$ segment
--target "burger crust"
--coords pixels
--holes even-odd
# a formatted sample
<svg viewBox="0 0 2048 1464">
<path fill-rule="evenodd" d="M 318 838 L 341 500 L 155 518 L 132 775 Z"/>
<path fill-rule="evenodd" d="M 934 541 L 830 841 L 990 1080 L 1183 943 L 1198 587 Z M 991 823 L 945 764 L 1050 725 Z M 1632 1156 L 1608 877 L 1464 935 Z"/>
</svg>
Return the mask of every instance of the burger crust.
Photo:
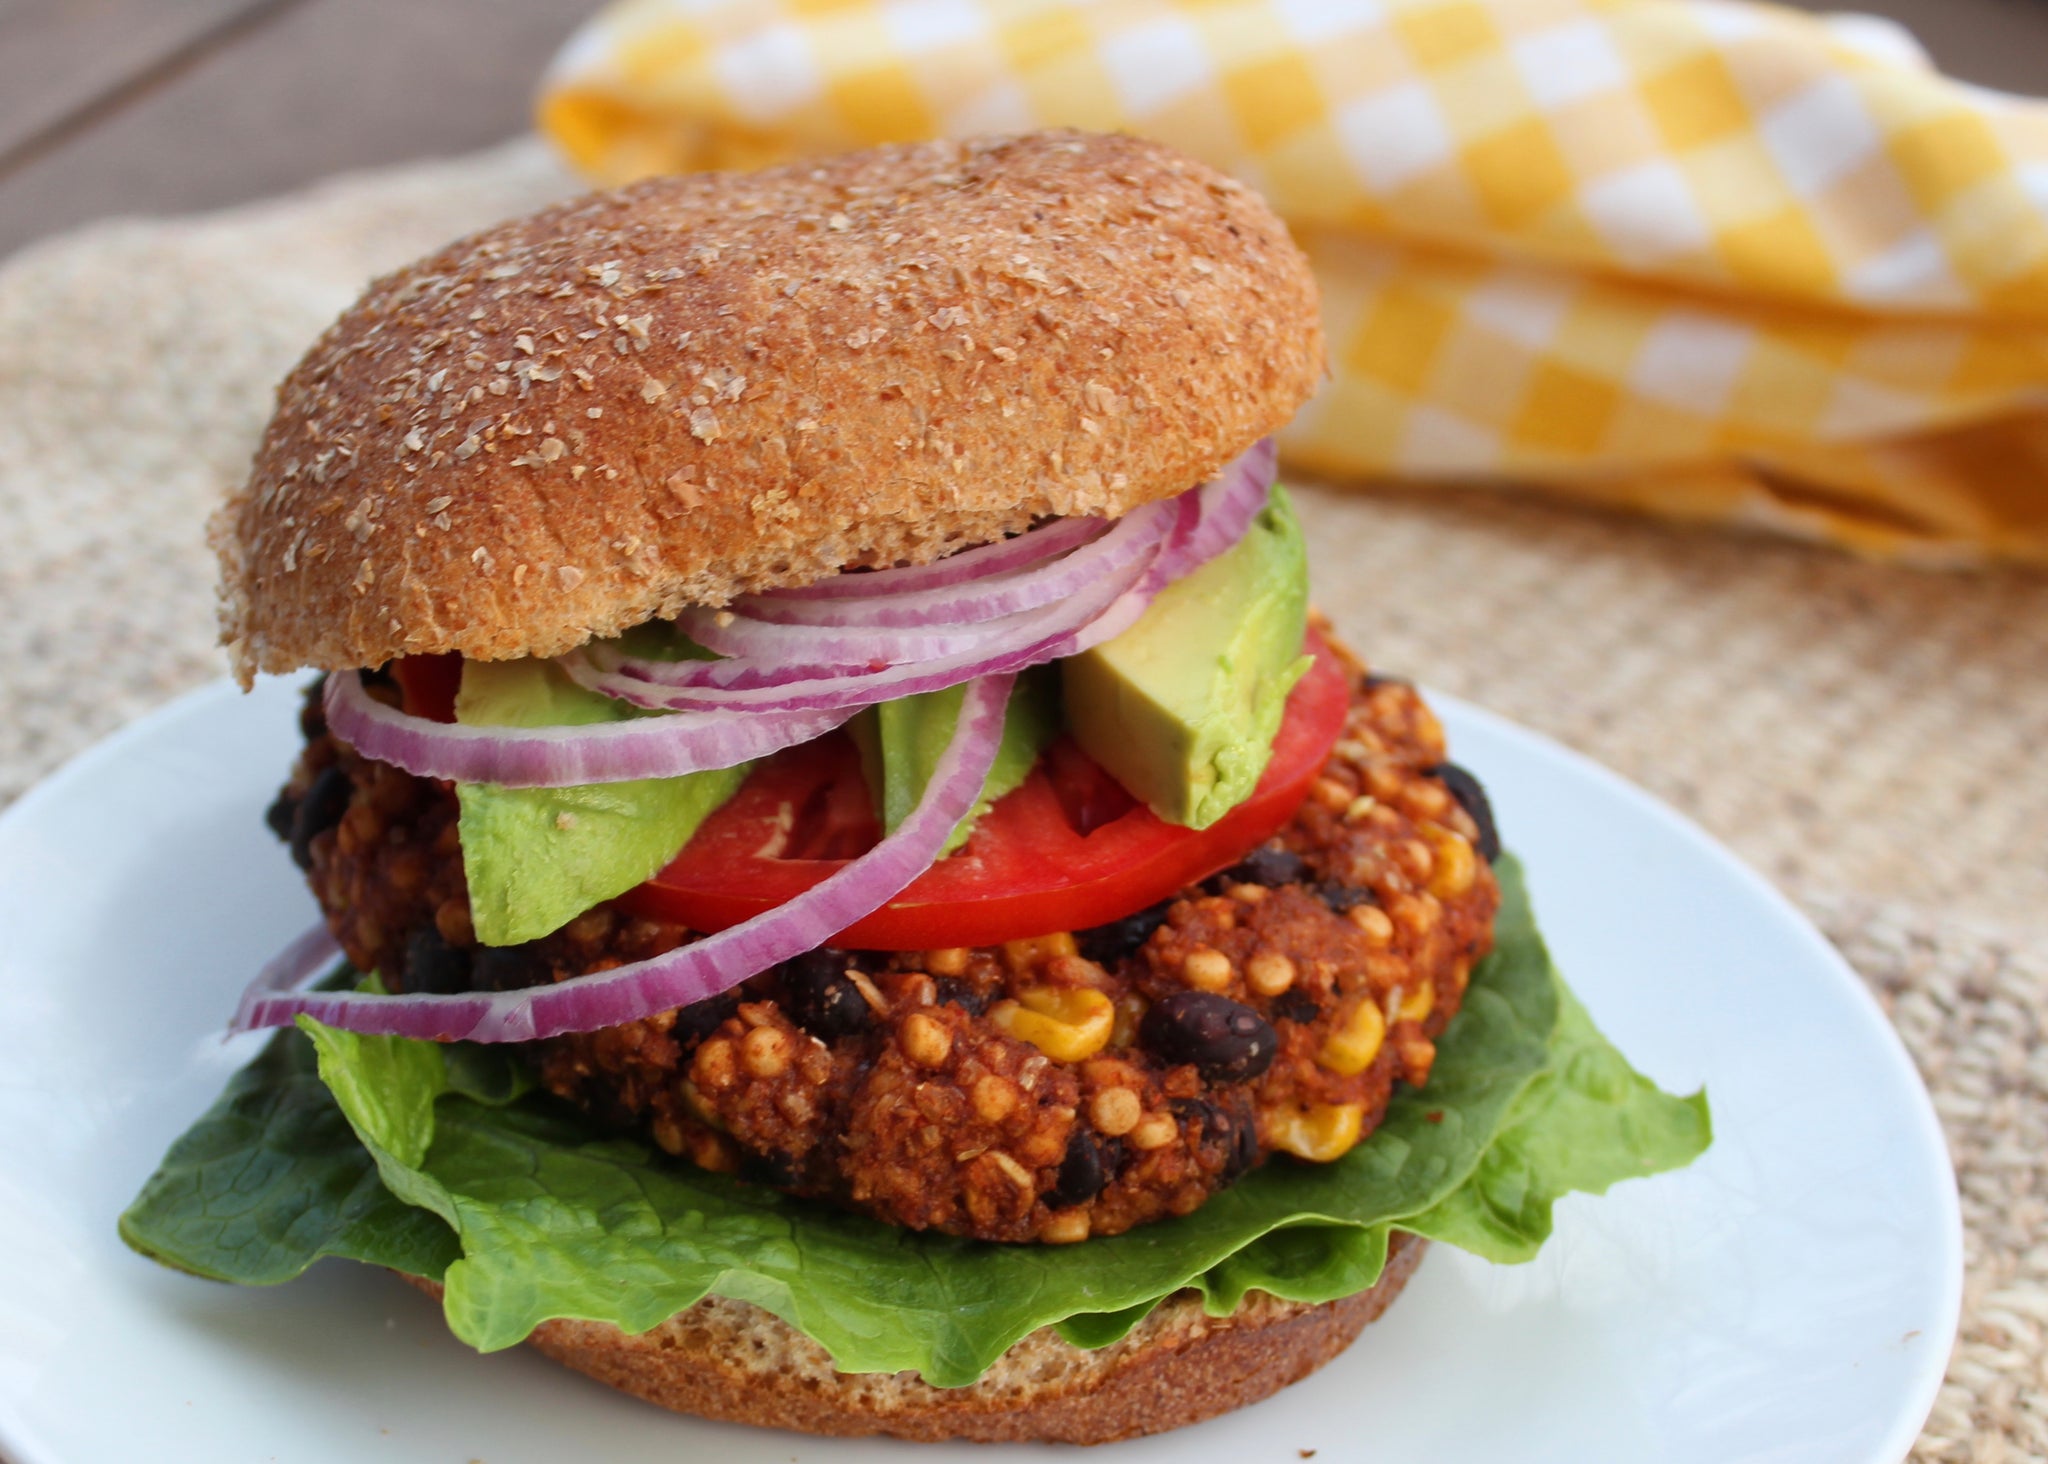
<svg viewBox="0 0 2048 1464">
<path fill-rule="evenodd" d="M 681 609 L 852 568 L 929 560 L 1053 515 L 1116 515 L 1194 485 L 1290 418 L 1309 396 L 1323 363 L 1316 297 L 1306 261 L 1256 193 L 1168 148 L 1129 137 L 1047 131 L 1018 137 L 891 147 L 753 173 L 667 177 L 581 198 L 480 232 L 375 283 L 286 379 L 247 484 L 215 517 L 212 536 L 223 566 L 222 629 L 238 674 L 378 665 L 396 656 L 454 651 L 476 660 L 551 655 Z"/>
<path fill-rule="evenodd" d="M 711 1297 L 644 1334 L 630 1335 L 609 1324 L 559 1319 L 536 1328 L 530 1345 L 556 1361 L 659 1406 L 720 1421 L 843 1437 L 885 1434 L 911 1440 L 1039 1441 L 1096 1444 L 1175 1429 L 1256 1402 L 1309 1375 L 1340 1353 L 1391 1304 L 1420 1262 L 1427 1243 L 1396 1231 L 1380 1281 L 1358 1295 L 1318 1305 L 1288 1302 L 1254 1291 L 1230 1317 L 1208 1317 L 1197 1294 L 1185 1291 L 1167 1299 L 1123 1341 L 1093 1352 L 1073 1346 L 1046 1327 L 1015 1344 L 977 1383 L 958 1389 L 933 1388 L 914 1373 L 854 1374 L 835 1372 L 824 1348 L 767 1312 L 743 1302 Z M 438 1296 L 439 1286 L 415 1279 L 415 1284 Z"/>
</svg>

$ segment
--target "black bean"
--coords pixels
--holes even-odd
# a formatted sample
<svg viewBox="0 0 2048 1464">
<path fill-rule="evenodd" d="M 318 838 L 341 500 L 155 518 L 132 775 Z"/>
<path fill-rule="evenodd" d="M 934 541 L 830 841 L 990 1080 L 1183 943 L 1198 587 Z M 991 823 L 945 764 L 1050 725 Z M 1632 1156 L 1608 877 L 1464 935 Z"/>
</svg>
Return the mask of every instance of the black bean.
<svg viewBox="0 0 2048 1464">
<path fill-rule="evenodd" d="M 1240 883 L 1271 887 L 1303 883 L 1309 878 L 1308 866 L 1300 856 L 1286 849 L 1263 847 L 1254 850 L 1220 876 L 1226 883 Z"/>
<path fill-rule="evenodd" d="M 1165 921 L 1172 903 L 1169 899 L 1112 922 L 1079 932 L 1076 937 L 1078 951 L 1083 957 L 1100 965 L 1113 965 L 1135 953 Z"/>
<path fill-rule="evenodd" d="M 280 841 L 289 843 L 292 836 L 292 828 L 300 800 L 287 788 L 280 791 L 267 808 L 264 817 L 266 824 Z"/>
<path fill-rule="evenodd" d="M 1098 1195 L 1122 1164 L 1121 1140 L 1100 1136 L 1086 1126 L 1077 1124 L 1074 1128 L 1054 1186 L 1043 1197 L 1049 1208 L 1063 1208 L 1086 1202 Z"/>
<path fill-rule="evenodd" d="M 963 980 L 939 976 L 935 981 L 937 1003 L 958 1005 L 971 1016 L 979 1017 L 984 1014 L 992 999 L 992 993 Z"/>
<path fill-rule="evenodd" d="M 299 723 L 303 738 L 310 743 L 326 735 L 328 729 L 324 709 L 324 689 L 328 678 L 324 673 L 313 680 L 306 689 L 299 716 Z"/>
<path fill-rule="evenodd" d="M 857 986 L 845 974 L 851 962 L 847 952 L 822 947 L 791 959 L 781 967 L 783 1006 L 792 1021 L 826 1041 L 865 1031 L 872 1023 L 873 1013 Z"/>
<path fill-rule="evenodd" d="M 1197 1154 L 1204 1166 L 1216 1171 L 1220 1184 L 1227 1187 L 1249 1170 L 1258 1158 L 1256 1123 L 1247 1105 L 1241 1103 L 1227 1104 L 1209 1099 L 1176 1099 L 1169 1105 L 1185 1126 L 1200 1125 L 1200 1131 L 1193 1141 Z"/>
<path fill-rule="evenodd" d="M 671 1037 L 686 1049 L 693 1049 L 733 1015 L 741 1001 L 740 991 L 734 990 L 679 1008 L 670 1031 Z"/>
<path fill-rule="evenodd" d="M 1257 1077 L 1270 1066 L 1278 1046 L 1274 1028 L 1247 1006 L 1211 992 L 1178 992 L 1151 1006 L 1140 1025 L 1139 1042 L 1168 1063 L 1191 1063 L 1207 1082 L 1235 1082 Z"/>
<path fill-rule="evenodd" d="M 1270 1000 L 1269 1010 L 1274 1017 L 1304 1025 L 1313 1024 L 1320 1016 L 1323 1010 L 1318 1003 L 1298 989 L 1291 989 Z"/>
<path fill-rule="evenodd" d="M 793 1156 L 778 1151 L 760 1152 L 742 1148 L 737 1173 L 741 1179 L 755 1184 L 782 1190 L 790 1190 L 798 1185 L 800 1176 L 798 1166 Z"/>
<path fill-rule="evenodd" d="M 1357 906 L 1378 903 L 1375 894 L 1369 889 L 1347 885 L 1336 881 L 1325 881 L 1315 886 L 1315 894 L 1334 912 L 1342 914 Z"/>
<path fill-rule="evenodd" d="M 404 988 L 408 993 L 451 994 L 469 989 L 471 976 L 469 953 L 445 941 L 434 926 L 428 925 L 414 932 L 407 941 L 403 977 Z"/>
<path fill-rule="evenodd" d="M 1365 677 L 1362 684 L 1364 689 L 1369 691 L 1385 685 L 1412 686 L 1412 681 L 1404 677 L 1369 672 Z"/>
<path fill-rule="evenodd" d="M 1489 798 L 1479 780 L 1468 770 L 1457 764 L 1447 761 L 1424 771 L 1440 780 L 1451 795 L 1473 820 L 1478 830 L 1476 850 L 1488 864 L 1496 862 L 1502 850 L 1496 822 Z"/>
<path fill-rule="evenodd" d="M 289 839 L 293 860 L 303 870 L 310 870 L 312 863 L 310 844 L 313 839 L 336 825 L 348 808 L 354 789 L 347 775 L 337 766 L 329 766 L 318 775 L 294 811 Z"/>
<path fill-rule="evenodd" d="M 538 942 L 502 947 L 480 946 L 472 957 L 471 980 L 474 989 L 486 991 L 506 991 L 546 984 L 552 979 L 551 967 L 535 948 Z"/>
</svg>

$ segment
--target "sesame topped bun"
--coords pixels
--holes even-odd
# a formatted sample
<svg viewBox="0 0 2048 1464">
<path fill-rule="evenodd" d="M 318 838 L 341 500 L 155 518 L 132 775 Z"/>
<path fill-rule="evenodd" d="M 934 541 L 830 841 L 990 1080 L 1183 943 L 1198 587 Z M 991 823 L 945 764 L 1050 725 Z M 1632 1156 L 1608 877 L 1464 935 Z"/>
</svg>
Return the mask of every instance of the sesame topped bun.
<svg viewBox="0 0 2048 1464">
<path fill-rule="evenodd" d="M 223 565 L 223 633 L 239 673 L 374 666 L 398 656 L 454 651 L 478 660 L 556 654 L 655 617 L 852 567 L 927 561 L 1055 515 L 1117 515 L 1198 483 L 1296 414 L 1323 364 L 1313 282 L 1282 224 L 1250 190 L 1163 146 L 1126 137 L 1047 133 L 889 148 L 758 172 L 667 177 L 575 200 L 479 233 L 374 284 L 286 379 L 247 484 L 217 515 L 212 534 Z"/>
</svg>

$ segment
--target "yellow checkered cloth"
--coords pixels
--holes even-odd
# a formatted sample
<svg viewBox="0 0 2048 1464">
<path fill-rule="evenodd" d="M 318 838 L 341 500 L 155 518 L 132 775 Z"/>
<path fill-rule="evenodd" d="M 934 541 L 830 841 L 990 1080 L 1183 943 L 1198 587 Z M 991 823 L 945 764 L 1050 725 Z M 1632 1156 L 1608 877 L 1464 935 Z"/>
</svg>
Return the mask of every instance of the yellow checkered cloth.
<svg viewBox="0 0 2048 1464">
<path fill-rule="evenodd" d="M 1934 74 L 1905 34 L 1868 19 L 1825 20 L 1769 6 L 1692 0 L 621 0 L 590 20 L 555 61 L 538 101 L 541 126 L 581 170 L 607 184 L 663 171 L 752 166 L 894 140 L 1069 125 L 1150 134 L 1261 188 L 1313 258 L 1324 292 L 1333 378 L 1282 441 L 1294 465 L 1337 479 L 1527 483 L 1676 517 L 1763 525 L 1872 553 L 1941 563 L 2003 557 L 2048 564 L 2048 105 L 1969 87 Z"/>
</svg>

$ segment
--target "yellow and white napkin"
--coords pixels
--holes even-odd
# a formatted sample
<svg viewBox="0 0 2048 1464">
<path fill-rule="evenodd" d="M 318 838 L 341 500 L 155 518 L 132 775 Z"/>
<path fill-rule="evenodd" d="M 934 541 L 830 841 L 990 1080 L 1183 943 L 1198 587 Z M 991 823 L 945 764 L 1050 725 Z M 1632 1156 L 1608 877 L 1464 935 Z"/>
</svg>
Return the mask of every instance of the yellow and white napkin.
<svg viewBox="0 0 2048 1464">
<path fill-rule="evenodd" d="M 538 100 L 541 127 L 586 175 L 609 184 L 657 172 L 750 166 L 888 141 L 1064 125 L 1133 131 L 1175 144 L 1262 189 L 1314 259 L 1325 296 L 1333 378 L 1282 441 L 1293 465 L 1333 478 L 1521 482 L 1679 518 L 1761 524 L 1880 555 L 1946 562 L 2002 557 L 2048 564 L 2048 105 L 1966 86 L 1932 72 L 1907 36 L 1879 22 L 1711 0 L 620 0 L 587 23 L 555 61 Z"/>
</svg>

